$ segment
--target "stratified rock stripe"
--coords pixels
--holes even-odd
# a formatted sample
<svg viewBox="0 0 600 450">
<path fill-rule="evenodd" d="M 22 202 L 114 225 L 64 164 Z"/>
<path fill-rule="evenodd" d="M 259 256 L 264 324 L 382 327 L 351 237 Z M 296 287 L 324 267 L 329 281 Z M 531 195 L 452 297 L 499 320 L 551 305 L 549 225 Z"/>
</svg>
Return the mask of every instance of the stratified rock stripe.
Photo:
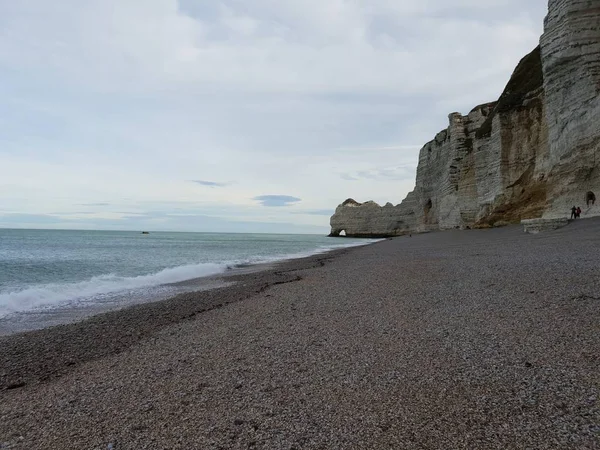
<svg viewBox="0 0 600 450">
<path fill-rule="evenodd" d="M 541 45 L 520 62 L 498 101 L 476 107 L 466 116 L 456 113 L 450 114 L 448 127 L 420 150 L 415 188 L 400 205 L 381 207 L 373 202 L 359 203 L 353 200 L 339 206 L 331 219 L 331 234 L 335 236 L 344 231 L 349 236 L 391 236 L 439 229 L 494 226 L 539 217 L 564 217 L 573 205 L 583 206 L 583 217 L 600 214 L 600 206 L 585 204 L 588 193 L 600 194 L 600 96 L 600 0 L 550 0 Z"/>
</svg>

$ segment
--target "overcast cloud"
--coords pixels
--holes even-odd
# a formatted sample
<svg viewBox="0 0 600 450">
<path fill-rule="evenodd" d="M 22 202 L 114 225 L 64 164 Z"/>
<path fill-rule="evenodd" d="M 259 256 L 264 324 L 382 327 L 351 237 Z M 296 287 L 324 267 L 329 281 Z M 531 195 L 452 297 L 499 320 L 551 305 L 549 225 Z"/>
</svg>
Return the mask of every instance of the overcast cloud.
<svg viewBox="0 0 600 450">
<path fill-rule="evenodd" d="M 327 212 L 347 198 L 399 203 L 413 186 L 419 148 L 447 124 L 448 112 L 468 112 L 474 105 L 497 99 L 519 59 L 537 45 L 546 9 L 546 0 L 421 0 L 103 0 L 0 0 L 0 226 L 215 231 L 328 232 Z"/>
</svg>

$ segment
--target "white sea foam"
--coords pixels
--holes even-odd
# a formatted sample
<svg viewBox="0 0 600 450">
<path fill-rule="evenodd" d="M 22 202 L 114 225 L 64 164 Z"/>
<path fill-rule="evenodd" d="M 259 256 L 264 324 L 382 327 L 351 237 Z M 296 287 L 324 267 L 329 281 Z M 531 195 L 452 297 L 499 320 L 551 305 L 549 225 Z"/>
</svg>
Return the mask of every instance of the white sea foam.
<svg viewBox="0 0 600 450">
<path fill-rule="evenodd" d="M 295 259 L 307 257 L 314 255 L 326 253 L 338 249 L 362 246 L 374 243 L 383 239 L 365 239 L 363 240 L 355 240 L 338 244 L 324 245 L 313 250 L 280 256 L 274 256 L 269 258 L 265 258 L 262 262 L 274 262 L 291 259 Z"/>
<path fill-rule="evenodd" d="M 96 276 L 88 280 L 74 283 L 37 285 L 20 291 L 0 293 L 0 318 L 4 317 L 13 313 L 99 301 L 104 297 L 122 292 L 135 291 L 222 273 L 232 267 L 262 263 L 266 263 L 305 257 L 326 252 L 340 248 L 359 246 L 375 242 L 375 240 L 363 240 L 337 243 L 323 246 L 305 252 L 267 257 L 258 258 L 248 261 L 234 261 L 227 263 L 206 263 L 186 265 L 171 268 L 167 268 L 156 273 L 131 277 L 124 277 L 111 274 Z"/>
<path fill-rule="evenodd" d="M 103 295 L 157 286 L 217 274 L 225 271 L 227 266 L 223 264 L 204 263 L 167 268 L 157 273 L 132 277 L 122 277 L 111 274 L 96 276 L 88 280 L 75 283 L 38 285 L 21 291 L 0 294 L 0 317 L 13 313 L 31 310 L 37 308 L 64 305 L 75 301 L 87 299 L 92 300 Z"/>
</svg>

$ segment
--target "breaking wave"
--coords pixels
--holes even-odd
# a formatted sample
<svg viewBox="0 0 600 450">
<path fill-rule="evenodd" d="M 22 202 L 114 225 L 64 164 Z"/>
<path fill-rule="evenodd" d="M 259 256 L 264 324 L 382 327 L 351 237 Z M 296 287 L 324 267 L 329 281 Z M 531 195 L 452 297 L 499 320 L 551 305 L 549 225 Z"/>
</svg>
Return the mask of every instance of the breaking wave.
<svg viewBox="0 0 600 450">
<path fill-rule="evenodd" d="M 74 283 L 37 285 L 21 291 L 0 294 L 0 317 L 13 313 L 45 307 L 57 306 L 87 299 L 91 300 L 100 298 L 105 295 L 126 291 L 152 287 L 213 275 L 224 272 L 228 266 L 223 264 L 203 263 L 167 268 L 153 274 L 143 275 L 132 277 L 124 277 L 110 274 L 95 276 L 88 280 Z"/>
<path fill-rule="evenodd" d="M 227 263 L 205 263 L 184 265 L 171 268 L 167 268 L 155 273 L 130 277 L 125 277 L 112 274 L 98 275 L 84 281 L 69 283 L 55 283 L 32 286 L 24 289 L 11 292 L 0 292 L 0 318 L 16 313 L 36 310 L 85 304 L 105 301 L 116 294 L 127 293 L 219 274 L 235 268 L 241 268 L 263 263 L 271 263 L 291 259 L 300 258 L 323 253 L 340 248 L 359 246 L 375 242 L 375 240 L 365 240 L 326 245 L 308 251 L 284 255 L 265 256 L 243 261 L 231 261 Z"/>
</svg>

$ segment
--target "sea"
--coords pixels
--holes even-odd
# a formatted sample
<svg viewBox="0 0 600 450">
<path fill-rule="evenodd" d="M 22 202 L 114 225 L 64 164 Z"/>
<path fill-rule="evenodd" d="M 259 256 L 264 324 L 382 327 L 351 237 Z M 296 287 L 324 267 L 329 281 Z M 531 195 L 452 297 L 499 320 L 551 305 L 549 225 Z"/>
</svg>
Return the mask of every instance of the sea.
<svg viewBox="0 0 600 450">
<path fill-rule="evenodd" d="M 93 314 L 142 302 L 164 299 L 185 291 L 209 289 L 227 284 L 208 277 L 236 270 L 252 268 L 259 264 L 270 263 L 322 253 L 338 248 L 364 245 L 374 241 L 347 238 L 337 239 L 314 235 L 163 232 L 96 231 L 0 229 L 0 335 L 44 327 L 76 320 Z"/>
</svg>

